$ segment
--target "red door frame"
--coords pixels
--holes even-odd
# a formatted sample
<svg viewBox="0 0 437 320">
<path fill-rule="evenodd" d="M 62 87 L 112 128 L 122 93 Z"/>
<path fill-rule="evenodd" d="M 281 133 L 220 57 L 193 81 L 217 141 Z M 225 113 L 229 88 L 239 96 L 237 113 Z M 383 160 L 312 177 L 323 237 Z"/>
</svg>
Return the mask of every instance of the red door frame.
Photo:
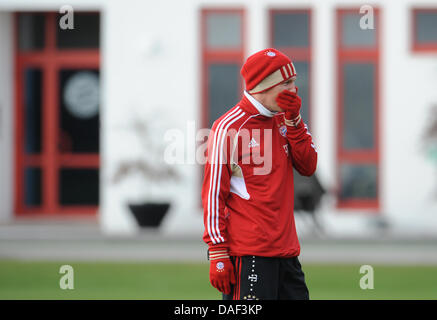
<svg viewBox="0 0 437 320">
<path fill-rule="evenodd" d="M 381 183 L 380 164 L 380 116 L 381 112 L 380 103 L 380 72 L 379 59 L 381 27 L 380 11 L 376 7 L 374 10 L 374 20 L 377 25 L 375 29 L 376 35 L 376 45 L 372 48 L 365 47 L 361 48 L 355 47 L 352 49 L 342 47 L 342 19 L 345 14 L 358 14 L 359 8 L 351 9 L 337 9 L 336 18 L 337 77 L 337 134 L 336 140 L 337 150 L 336 155 L 337 209 L 370 209 L 372 213 L 378 214 L 380 206 Z M 368 62 L 375 65 L 374 100 L 374 119 L 375 123 L 374 130 L 374 148 L 371 150 L 347 150 L 342 147 L 344 129 L 343 124 L 343 110 L 344 106 L 343 101 L 344 88 L 343 69 L 344 64 L 350 62 Z M 358 164 L 375 164 L 377 169 L 377 194 L 376 199 L 360 199 L 340 200 L 339 193 L 341 188 L 340 165 L 344 162 Z"/>
<path fill-rule="evenodd" d="M 312 78 L 312 10 L 309 8 L 301 8 L 297 9 L 289 8 L 279 9 L 275 8 L 269 10 L 269 46 L 274 47 L 274 14 L 279 13 L 291 14 L 296 13 L 304 13 L 308 15 L 308 47 L 279 47 L 275 48 L 279 50 L 291 58 L 293 62 L 308 62 L 308 101 L 306 101 L 308 108 L 308 119 L 307 120 L 310 127 L 312 122 L 313 124 L 312 117 L 311 107 L 312 85 L 313 87 Z M 314 133 L 314 127 L 310 130 Z M 296 71 L 299 73 L 299 70 Z"/>
<path fill-rule="evenodd" d="M 56 216 L 68 214 L 83 215 L 96 215 L 98 206 L 59 206 L 58 192 L 59 188 L 59 169 L 63 167 L 74 168 L 99 168 L 100 158 L 98 153 L 62 153 L 58 152 L 59 122 L 59 112 L 58 71 L 62 68 L 100 68 L 100 56 L 99 49 L 74 50 L 56 49 L 56 12 L 45 13 L 45 47 L 41 50 L 20 52 L 18 45 L 18 17 L 20 13 L 15 13 L 14 18 L 15 97 L 15 184 L 14 205 L 16 216 Z M 37 155 L 27 155 L 24 151 L 24 113 L 23 96 L 24 88 L 22 78 L 25 67 L 39 67 L 43 70 L 42 109 L 42 146 L 41 153 Z M 27 207 L 24 203 L 24 169 L 29 166 L 39 166 L 42 171 L 42 202 L 40 207 Z"/>
</svg>

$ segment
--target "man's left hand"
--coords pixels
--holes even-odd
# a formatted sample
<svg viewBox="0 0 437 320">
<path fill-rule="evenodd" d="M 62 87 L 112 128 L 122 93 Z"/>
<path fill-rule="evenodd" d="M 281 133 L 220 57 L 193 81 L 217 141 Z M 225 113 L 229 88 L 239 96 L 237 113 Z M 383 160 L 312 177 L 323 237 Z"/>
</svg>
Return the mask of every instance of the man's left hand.
<svg viewBox="0 0 437 320">
<path fill-rule="evenodd" d="M 277 95 L 276 101 L 279 107 L 284 110 L 285 114 L 285 119 L 288 120 L 292 120 L 292 121 L 299 117 L 301 105 L 301 99 L 297 94 L 297 86 L 296 88 L 296 92 L 292 92 L 288 90 L 284 90 Z"/>
</svg>

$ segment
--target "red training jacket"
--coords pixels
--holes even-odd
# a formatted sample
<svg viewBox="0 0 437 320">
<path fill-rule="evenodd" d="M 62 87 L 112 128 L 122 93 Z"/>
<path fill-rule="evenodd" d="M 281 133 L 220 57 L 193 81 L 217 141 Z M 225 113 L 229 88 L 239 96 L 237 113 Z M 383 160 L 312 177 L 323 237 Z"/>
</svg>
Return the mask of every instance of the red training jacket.
<svg viewBox="0 0 437 320">
<path fill-rule="evenodd" d="M 218 245 L 228 247 L 230 256 L 253 255 L 271 257 L 291 257 L 300 255 L 300 247 L 296 232 L 293 210 L 294 205 L 293 166 L 301 175 L 310 176 L 315 172 L 317 163 L 317 153 L 306 125 L 301 121 L 297 127 L 284 125 L 283 113 L 272 113 L 246 92 L 242 100 L 235 106 L 214 122 L 208 141 L 207 152 L 208 160 L 205 167 L 202 195 L 205 230 L 203 240 L 210 246 Z"/>
</svg>

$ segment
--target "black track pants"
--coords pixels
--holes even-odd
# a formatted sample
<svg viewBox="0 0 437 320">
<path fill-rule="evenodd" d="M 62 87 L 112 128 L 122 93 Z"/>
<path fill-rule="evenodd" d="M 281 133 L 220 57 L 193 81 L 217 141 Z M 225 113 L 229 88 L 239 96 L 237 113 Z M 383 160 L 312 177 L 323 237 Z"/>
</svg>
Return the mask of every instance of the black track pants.
<svg viewBox="0 0 437 320">
<path fill-rule="evenodd" d="M 309 295 L 301 265 L 297 257 L 287 258 L 279 258 L 252 256 L 243 256 L 241 257 L 231 257 L 236 276 L 236 284 L 232 287 L 232 291 L 230 295 L 223 294 L 223 300 L 253 300 L 257 299 L 284 300 L 309 300 Z"/>
</svg>

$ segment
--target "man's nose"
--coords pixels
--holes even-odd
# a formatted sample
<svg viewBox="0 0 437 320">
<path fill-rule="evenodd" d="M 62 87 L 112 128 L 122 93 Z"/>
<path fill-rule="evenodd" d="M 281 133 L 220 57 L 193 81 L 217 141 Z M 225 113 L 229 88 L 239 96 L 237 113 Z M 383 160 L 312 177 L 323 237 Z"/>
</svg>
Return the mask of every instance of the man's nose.
<svg viewBox="0 0 437 320">
<path fill-rule="evenodd" d="M 298 92 L 298 88 L 299 87 L 295 86 L 295 84 L 292 84 L 292 85 L 289 90 L 289 91 L 293 92 L 297 94 Z"/>
</svg>

